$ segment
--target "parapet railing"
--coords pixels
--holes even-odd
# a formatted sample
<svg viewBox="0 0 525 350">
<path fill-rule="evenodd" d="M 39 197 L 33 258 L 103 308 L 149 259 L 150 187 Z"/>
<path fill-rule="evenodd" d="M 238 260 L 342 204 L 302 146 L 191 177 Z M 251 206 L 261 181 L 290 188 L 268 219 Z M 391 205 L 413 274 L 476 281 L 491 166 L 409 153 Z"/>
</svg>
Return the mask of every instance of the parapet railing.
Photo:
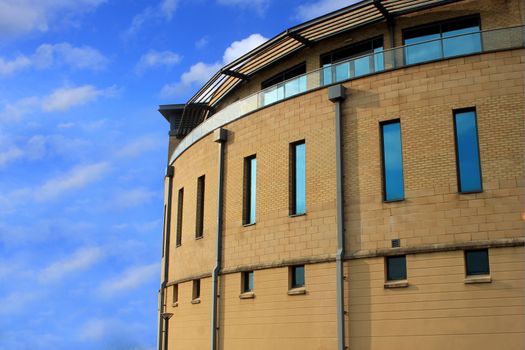
<svg viewBox="0 0 525 350">
<path fill-rule="evenodd" d="M 479 53 L 520 48 L 525 47 L 525 25 L 512 27 L 472 32 L 448 36 L 433 40 L 423 41 L 372 53 L 329 65 L 288 80 L 250 95 L 227 106 L 200 124 L 181 140 L 174 152 L 170 164 L 193 144 L 216 129 L 259 109 L 307 92 L 330 85 L 378 73 L 418 64 L 437 61 Z"/>
</svg>

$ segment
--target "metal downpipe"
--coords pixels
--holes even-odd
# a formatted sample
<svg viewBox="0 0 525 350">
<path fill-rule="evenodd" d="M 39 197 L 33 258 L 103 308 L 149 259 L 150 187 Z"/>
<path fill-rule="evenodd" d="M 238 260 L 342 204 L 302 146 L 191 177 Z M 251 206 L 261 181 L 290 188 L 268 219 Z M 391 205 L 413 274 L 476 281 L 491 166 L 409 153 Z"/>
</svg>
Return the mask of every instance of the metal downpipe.
<svg viewBox="0 0 525 350">
<path fill-rule="evenodd" d="M 343 151 L 341 129 L 341 103 L 346 98 L 345 87 L 339 84 L 329 87 L 328 94 L 329 100 L 335 103 L 335 122 L 336 144 L 336 210 L 337 232 L 336 274 L 336 296 L 337 318 L 337 338 L 338 350 L 345 350 L 345 321 L 344 298 L 344 237 L 345 233 L 344 224 L 344 199 L 343 176 Z"/>
<path fill-rule="evenodd" d="M 163 249 L 164 259 L 164 271 L 163 278 L 160 289 L 159 312 L 159 325 L 158 346 L 158 350 L 167 350 L 168 330 L 168 321 L 169 317 L 166 317 L 165 312 L 165 290 L 168 279 L 169 257 L 170 236 L 171 228 L 171 214 L 172 192 L 174 170 L 174 166 L 167 166 L 166 176 L 168 179 L 168 189 L 165 222 L 166 227 L 165 230 L 165 240 Z"/>
<path fill-rule="evenodd" d="M 223 211 L 223 193 L 224 163 L 224 150 L 227 137 L 227 129 L 219 128 L 214 131 L 214 141 L 219 144 L 218 159 L 218 176 L 217 181 L 218 185 L 217 196 L 217 212 L 216 235 L 216 244 L 215 265 L 212 274 L 212 308 L 210 344 L 210 349 L 214 350 L 218 349 L 218 331 L 219 327 L 218 314 L 219 301 L 218 286 L 219 272 L 220 274 L 221 266 L 222 235 Z"/>
</svg>

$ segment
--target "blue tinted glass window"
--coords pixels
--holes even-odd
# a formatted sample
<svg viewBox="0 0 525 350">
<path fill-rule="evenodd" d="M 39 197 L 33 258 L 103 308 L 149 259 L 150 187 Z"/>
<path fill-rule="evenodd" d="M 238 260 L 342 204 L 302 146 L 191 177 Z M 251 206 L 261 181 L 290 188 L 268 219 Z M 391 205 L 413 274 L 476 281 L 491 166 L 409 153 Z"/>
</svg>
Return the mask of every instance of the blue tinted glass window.
<svg viewBox="0 0 525 350">
<path fill-rule="evenodd" d="M 489 263 L 488 250 L 484 249 L 483 250 L 465 251 L 466 273 L 468 275 L 482 275 L 490 273 Z"/>
<path fill-rule="evenodd" d="M 448 57 L 461 55 L 479 52 L 481 51 L 481 36 L 479 32 L 480 29 L 479 26 L 474 26 L 472 27 L 464 28 L 455 30 L 451 30 L 443 33 L 443 46 L 444 56 Z"/>
<path fill-rule="evenodd" d="M 350 66 L 349 62 L 345 62 L 340 64 L 335 65 L 335 80 L 336 82 L 346 80 L 350 78 Z"/>
<path fill-rule="evenodd" d="M 256 160 L 255 156 L 251 156 L 244 159 L 244 180 L 243 203 L 243 224 L 254 224 L 256 221 Z"/>
<path fill-rule="evenodd" d="M 293 184 L 294 188 L 292 194 L 294 202 L 292 206 L 292 214 L 304 214 L 306 211 L 306 164 L 305 143 L 303 142 L 298 144 L 293 145 L 294 149 L 293 150 L 293 163 L 294 168 L 293 179 Z"/>
<path fill-rule="evenodd" d="M 441 46 L 441 42 L 438 40 L 427 42 L 426 41 L 432 40 L 441 38 L 439 32 L 434 34 L 429 34 L 407 39 L 405 39 L 405 45 L 410 45 L 405 48 L 405 59 L 407 64 L 414 64 L 427 61 L 438 59 L 442 57 Z"/>
<path fill-rule="evenodd" d="M 468 17 L 435 24 L 420 28 L 410 29 L 404 32 L 404 44 L 408 45 L 405 49 L 405 60 L 406 64 L 413 64 L 442 58 L 481 52 L 481 41 L 479 19 L 478 17 Z"/>
<path fill-rule="evenodd" d="M 387 257 L 387 280 L 391 281 L 398 280 L 404 280 L 407 278 L 406 265 L 406 256 L 395 256 L 393 257 Z"/>
<path fill-rule="evenodd" d="M 376 72 L 383 71 L 384 69 L 384 60 L 383 47 L 381 46 L 379 47 L 374 48 L 374 57 L 373 55 L 374 63 L 374 67 Z"/>
<path fill-rule="evenodd" d="M 386 201 L 401 200 L 404 198 L 404 185 L 403 172 L 402 153 L 401 136 L 400 121 L 390 122 L 381 125 L 382 139 L 382 144 L 384 179 L 384 198 Z"/>
<path fill-rule="evenodd" d="M 482 191 L 482 184 L 480 163 L 477 132 L 476 115 L 474 110 L 469 111 L 455 112 L 454 118 L 455 124 L 458 181 L 459 192 L 477 192 Z"/>
<path fill-rule="evenodd" d="M 333 66 L 330 64 L 326 64 L 323 66 L 322 73 L 322 80 L 324 85 L 326 85 L 332 83 Z"/>
<path fill-rule="evenodd" d="M 250 169 L 251 170 L 250 175 L 250 204 L 249 219 L 249 223 L 255 223 L 256 219 L 256 169 L 257 167 L 256 158 L 252 158 L 250 162 L 251 162 Z"/>
<path fill-rule="evenodd" d="M 304 266 L 296 266 L 292 268 L 292 288 L 304 287 L 305 283 L 305 279 Z"/>
<path fill-rule="evenodd" d="M 354 68 L 354 76 L 357 77 L 363 75 L 370 74 L 371 70 L 371 60 L 374 56 L 365 56 L 363 57 L 357 58 L 353 60 Z"/>
</svg>

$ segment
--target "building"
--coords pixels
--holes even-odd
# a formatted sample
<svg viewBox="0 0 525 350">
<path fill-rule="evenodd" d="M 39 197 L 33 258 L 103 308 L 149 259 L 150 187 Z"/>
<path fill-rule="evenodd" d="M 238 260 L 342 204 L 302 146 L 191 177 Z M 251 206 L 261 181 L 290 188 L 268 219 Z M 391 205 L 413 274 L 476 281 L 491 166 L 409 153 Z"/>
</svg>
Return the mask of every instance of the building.
<svg viewBox="0 0 525 350">
<path fill-rule="evenodd" d="M 170 123 L 169 161 L 165 181 L 165 219 L 162 281 L 159 297 L 159 349 L 348 349 L 352 350 L 413 349 L 521 349 L 525 348 L 524 297 L 524 38 L 524 2 L 519 0 L 366 0 L 289 29 L 220 70 L 186 104 L 162 105 L 159 110 Z"/>
</svg>

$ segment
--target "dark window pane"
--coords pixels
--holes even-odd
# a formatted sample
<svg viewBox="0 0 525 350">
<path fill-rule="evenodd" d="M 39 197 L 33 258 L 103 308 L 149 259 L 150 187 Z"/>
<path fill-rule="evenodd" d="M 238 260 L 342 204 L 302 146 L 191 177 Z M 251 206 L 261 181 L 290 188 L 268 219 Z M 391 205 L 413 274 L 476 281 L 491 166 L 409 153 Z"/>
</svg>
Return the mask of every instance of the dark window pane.
<svg viewBox="0 0 525 350">
<path fill-rule="evenodd" d="M 184 190 L 185 189 L 181 188 L 178 193 L 178 199 L 177 220 L 176 242 L 176 246 L 180 246 L 182 241 L 182 231 L 183 211 L 183 206 Z"/>
<path fill-rule="evenodd" d="M 296 288 L 305 286 L 305 281 L 304 266 L 296 266 L 292 268 L 292 288 Z"/>
<path fill-rule="evenodd" d="M 249 292 L 253 291 L 254 285 L 254 275 L 253 271 L 249 271 L 244 273 L 243 286 L 243 292 Z"/>
<path fill-rule="evenodd" d="M 174 303 L 178 302 L 178 285 L 176 284 L 177 285 L 173 285 L 173 289 L 172 302 Z"/>
<path fill-rule="evenodd" d="M 486 250 L 465 251 L 465 256 L 467 275 L 482 275 L 490 273 L 488 257 L 488 250 L 484 249 Z"/>
<path fill-rule="evenodd" d="M 200 280 L 194 280 L 193 283 L 193 293 L 192 297 L 193 299 L 197 299 L 200 298 Z"/>
<path fill-rule="evenodd" d="M 387 257 L 387 280 L 391 281 L 396 280 L 404 280 L 407 278 L 406 267 L 406 256 L 396 256 L 394 257 Z"/>
<path fill-rule="evenodd" d="M 204 204 L 205 182 L 205 175 L 199 177 L 197 181 L 197 194 L 196 217 L 196 238 L 199 238 L 203 236 L 204 213 Z"/>
<path fill-rule="evenodd" d="M 454 117 L 455 119 L 455 124 L 457 159 L 457 163 L 459 184 L 459 192 L 478 192 L 482 190 L 481 174 L 477 132 L 476 117 L 475 111 L 456 112 Z"/>
<path fill-rule="evenodd" d="M 402 155 L 401 136 L 400 121 L 381 124 L 382 134 L 382 143 L 384 178 L 384 196 L 386 201 L 400 200 L 404 198 L 404 185 L 403 172 Z"/>
</svg>

